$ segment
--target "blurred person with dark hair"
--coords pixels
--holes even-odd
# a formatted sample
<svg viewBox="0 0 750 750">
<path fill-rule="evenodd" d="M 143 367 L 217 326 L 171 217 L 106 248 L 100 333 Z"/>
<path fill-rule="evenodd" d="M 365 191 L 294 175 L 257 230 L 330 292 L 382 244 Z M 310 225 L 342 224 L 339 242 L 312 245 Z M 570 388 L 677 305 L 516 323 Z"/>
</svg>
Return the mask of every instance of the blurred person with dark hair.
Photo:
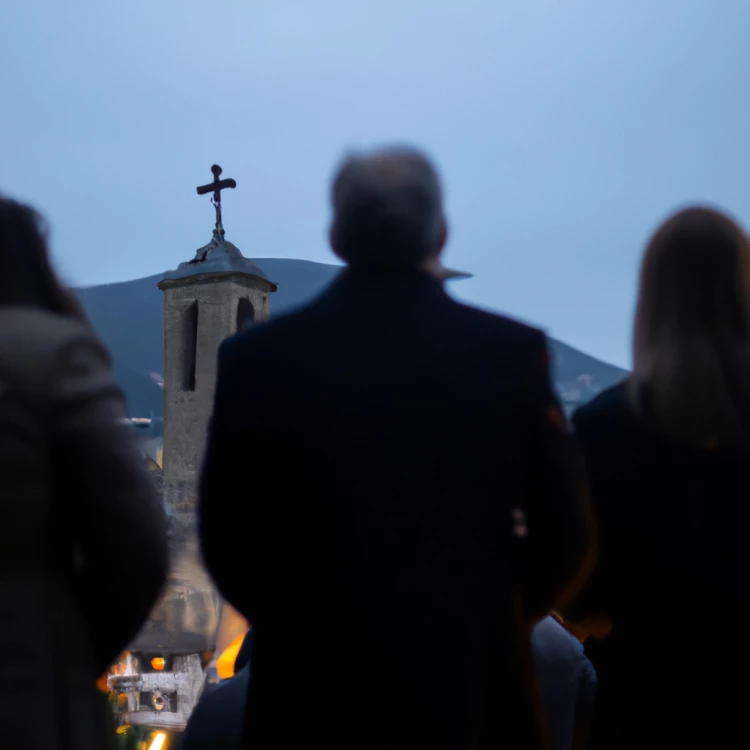
<svg viewBox="0 0 750 750">
<path fill-rule="evenodd" d="M 180 744 L 180 750 L 239 750 L 242 746 L 242 739 L 245 710 L 250 680 L 250 660 L 252 648 L 252 628 L 246 634 L 234 663 L 234 675 L 204 691 L 189 720 Z"/>
<path fill-rule="evenodd" d="M 331 247 L 348 266 L 324 294 L 306 308 L 231 337 L 220 349 L 217 390 L 200 493 L 199 520 L 205 561 L 223 595 L 253 624 L 254 644 L 245 743 L 255 749 L 317 743 L 329 748 L 541 748 L 529 640 L 532 623 L 545 616 L 588 567 L 593 545 L 593 525 L 585 509 L 584 485 L 549 377 L 546 338 L 540 330 L 454 302 L 443 287 L 452 275 L 440 262 L 447 235 L 439 177 L 427 158 L 411 149 L 388 149 L 347 158 L 333 182 Z M 243 544 L 224 544 L 225 517 L 244 507 Z"/>
<path fill-rule="evenodd" d="M 167 561 L 165 518 L 128 426 L 122 396 L 112 380 L 109 356 L 90 328 L 73 293 L 58 281 L 51 266 L 41 219 L 31 208 L 0 198 L 0 503 L 4 518 L 0 531 L 0 731 L 3 747 L 36 750 L 97 750 L 108 745 L 107 702 L 95 683 L 139 631 L 165 580 Z M 116 580 L 122 569 L 137 583 L 126 595 Z"/>
<path fill-rule="evenodd" d="M 600 679 L 591 741 L 596 750 L 641 747 L 730 747 L 742 741 L 747 697 L 739 682 L 750 668 L 750 660 L 733 629 L 742 625 L 750 603 L 747 584 L 750 475 L 750 245 L 744 232 L 724 214 L 705 208 L 689 208 L 671 217 L 652 237 L 643 259 L 634 331 L 633 372 L 625 382 L 603 393 L 575 414 L 574 423 L 586 452 L 595 509 L 600 529 L 600 562 L 585 591 L 566 614 L 571 620 L 610 621 L 611 633 L 602 640 L 589 639 L 586 646 Z"/>
</svg>

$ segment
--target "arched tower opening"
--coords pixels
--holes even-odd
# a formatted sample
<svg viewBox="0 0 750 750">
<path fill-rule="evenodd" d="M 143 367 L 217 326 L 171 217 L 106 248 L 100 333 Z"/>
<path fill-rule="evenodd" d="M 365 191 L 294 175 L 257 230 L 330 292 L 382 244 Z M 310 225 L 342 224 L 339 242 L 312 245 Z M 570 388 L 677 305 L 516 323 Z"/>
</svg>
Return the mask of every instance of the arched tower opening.
<svg viewBox="0 0 750 750">
<path fill-rule="evenodd" d="M 252 325 L 255 321 L 255 311 L 251 301 L 247 298 L 243 297 L 238 300 L 236 315 L 236 331 L 239 332 Z"/>
</svg>

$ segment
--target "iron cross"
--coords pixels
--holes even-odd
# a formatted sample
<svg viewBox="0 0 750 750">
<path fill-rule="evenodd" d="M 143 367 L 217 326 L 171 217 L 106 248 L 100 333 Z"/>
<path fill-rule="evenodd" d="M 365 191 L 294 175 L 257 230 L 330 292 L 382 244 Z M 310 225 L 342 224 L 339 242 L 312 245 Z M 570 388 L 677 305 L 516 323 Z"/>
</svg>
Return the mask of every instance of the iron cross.
<svg viewBox="0 0 750 750">
<path fill-rule="evenodd" d="M 214 178 L 213 182 L 200 186 L 196 188 L 198 195 L 204 195 L 213 191 L 212 203 L 216 211 L 216 228 L 219 230 L 223 229 L 221 209 L 221 190 L 228 188 L 236 188 L 236 181 L 230 178 L 221 180 L 222 168 L 216 164 L 211 167 Z"/>
</svg>

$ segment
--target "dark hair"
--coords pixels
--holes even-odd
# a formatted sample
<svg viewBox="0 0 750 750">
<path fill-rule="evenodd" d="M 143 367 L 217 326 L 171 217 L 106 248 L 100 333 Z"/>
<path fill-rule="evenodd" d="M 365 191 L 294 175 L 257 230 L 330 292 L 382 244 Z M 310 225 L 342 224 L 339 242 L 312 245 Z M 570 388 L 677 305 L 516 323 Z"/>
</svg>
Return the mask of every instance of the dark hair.
<svg viewBox="0 0 750 750">
<path fill-rule="evenodd" d="M 11 199 L 0 197 L 0 306 L 18 306 L 39 308 L 54 313 L 85 320 L 85 315 L 74 293 L 62 284 L 55 274 L 50 262 L 47 244 L 47 232 L 44 220 L 34 209 Z"/>
<path fill-rule="evenodd" d="M 698 444 L 747 445 L 750 440 L 750 244 L 743 230 L 732 220 L 716 210 L 698 207 L 684 210 L 671 217 L 655 233 L 646 250 L 642 265 L 633 344 L 634 369 L 630 382 L 630 397 L 635 409 L 666 434 Z"/>
<path fill-rule="evenodd" d="M 370 155 L 352 155 L 346 159 L 336 174 L 332 187 L 332 200 L 334 215 L 331 237 L 333 248 L 340 258 L 351 265 L 368 266 L 416 266 L 440 250 L 441 234 L 445 228 L 442 207 L 442 193 L 438 174 L 428 158 L 419 152 L 408 148 L 387 148 Z"/>
</svg>

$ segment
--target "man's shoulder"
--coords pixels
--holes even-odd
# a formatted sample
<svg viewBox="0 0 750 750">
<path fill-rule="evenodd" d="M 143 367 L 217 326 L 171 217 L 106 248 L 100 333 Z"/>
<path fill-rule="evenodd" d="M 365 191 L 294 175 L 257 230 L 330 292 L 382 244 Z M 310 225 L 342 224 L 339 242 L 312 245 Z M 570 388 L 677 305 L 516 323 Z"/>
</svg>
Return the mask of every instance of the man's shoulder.
<svg viewBox="0 0 750 750">
<path fill-rule="evenodd" d="M 483 331 L 496 342 L 503 343 L 523 349 L 543 349 L 546 345 L 547 338 L 545 332 L 534 326 L 507 315 L 482 309 L 460 302 L 454 301 L 454 308 L 467 325 L 479 331 Z"/>
<path fill-rule="evenodd" d="M 464 338 L 477 339 L 493 348 L 503 346 L 518 352 L 529 352 L 534 356 L 547 348 L 547 338 L 544 331 L 510 316 L 485 310 L 451 299 L 448 311 L 448 323 L 452 323 L 453 333 Z M 316 335 L 316 329 L 321 323 L 316 306 L 312 305 L 275 317 L 264 323 L 253 326 L 226 339 L 221 348 L 221 355 L 226 359 L 242 359 L 251 355 L 255 358 L 261 358 L 269 351 L 277 352 L 284 347 L 287 341 L 292 348 L 300 339 Z"/>
<path fill-rule="evenodd" d="M 227 360 L 251 353 L 261 355 L 266 347 L 278 347 L 280 339 L 297 335 L 307 317 L 306 308 L 274 317 L 267 321 L 253 325 L 225 339 L 220 347 L 220 355 Z"/>
</svg>

